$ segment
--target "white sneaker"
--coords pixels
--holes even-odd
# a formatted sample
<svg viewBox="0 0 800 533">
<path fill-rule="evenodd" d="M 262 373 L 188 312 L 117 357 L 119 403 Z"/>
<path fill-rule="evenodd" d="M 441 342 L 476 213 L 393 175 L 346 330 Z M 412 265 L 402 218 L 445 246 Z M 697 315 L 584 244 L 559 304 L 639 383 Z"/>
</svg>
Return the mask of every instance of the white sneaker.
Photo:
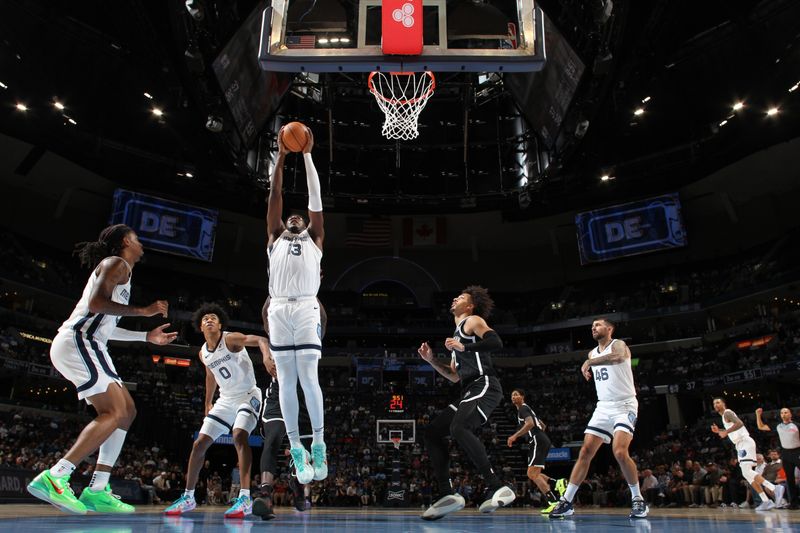
<svg viewBox="0 0 800 533">
<path fill-rule="evenodd" d="M 422 519 L 431 521 L 439 519 L 450 513 L 458 511 L 464 508 L 465 504 L 464 498 L 459 494 L 450 494 L 452 495 L 447 495 L 434 502 L 422 515 Z"/>
<path fill-rule="evenodd" d="M 755 508 L 755 511 L 767 511 L 771 510 L 775 508 L 775 503 L 771 500 L 767 499 L 760 504 L 760 505 Z"/>
<path fill-rule="evenodd" d="M 746 501 L 738 505 L 738 508 L 743 509 L 748 509 L 750 506 L 748 502 Z"/>
<path fill-rule="evenodd" d="M 778 506 L 779 502 L 782 500 L 786 490 L 786 486 L 779 484 L 775 485 L 773 501 L 777 504 L 775 505 Z"/>
<path fill-rule="evenodd" d="M 500 507 L 503 507 L 513 502 L 516 498 L 515 492 L 507 486 L 504 485 L 495 490 L 490 497 L 479 506 L 479 511 L 482 513 L 489 513 L 493 512 Z"/>
<path fill-rule="evenodd" d="M 784 498 L 780 498 L 775 504 L 777 509 L 785 509 L 789 507 L 789 502 Z"/>
</svg>

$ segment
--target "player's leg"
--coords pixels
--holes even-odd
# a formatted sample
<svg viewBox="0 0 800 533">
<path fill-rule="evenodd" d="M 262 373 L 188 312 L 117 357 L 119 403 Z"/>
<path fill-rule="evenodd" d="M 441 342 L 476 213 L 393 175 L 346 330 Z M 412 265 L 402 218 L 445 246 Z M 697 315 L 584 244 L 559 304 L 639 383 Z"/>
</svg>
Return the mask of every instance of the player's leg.
<svg viewBox="0 0 800 533">
<path fill-rule="evenodd" d="M 542 507 L 541 513 L 548 514 L 554 509 L 558 502 L 558 498 L 552 490 L 550 486 L 550 478 L 543 471 L 547 455 L 551 447 L 551 443 L 549 439 L 545 434 L 540 433 L 534 435 L 533 441 L 530 445 L 529 450 L 529 457 L 527 474 L 529 479 L 535 484 L 549 504 Z"/>
<path fill-rule="evenodd" d="M 114 495 L 109 484 L 111 472 L 118 458 L 126 438 L 129 429 L 136 415 L 136 410 L 134 402 L 127 389 L 119 385 L 111 384 L 104 398 L 89 398 L 96 405 L 96 401 L 113 403 L 118 415 L 116 428 L 111 434 L 99 447 L 97 463 L 89 486 L 84 489 L 79 499 L 86 506 L 87 510 L 100 513 L 133 513 L 135 508 Z"/>
<path fill-rule="evenodd" d="M 628 428 L 619 428 L 615 431 L 612 446 L 612 452 L 631 491 L 632 505 L 631 518 L 643 518 L 647 516 L 649 509 L 641 493 L 639 483 L 638 470 L 635 463 L 630 456 L 629 451 L 630 444 L 633 438 L 633 435 Z"/>
<path fill-rule="evenodd" d="M 448 443 L 447 438 L 450 433 L 450 426 L 456 412 L 456 406 L 450 405 L 431 421 L 424 431 L 424 439 L 425 447 L 434 471 L 434 477 L 437 481 L 438 490 L 433 497 L 433 502 L 427 510 L 423 513 L 422 518 L 426 520 L 437 520 L 449 513 L 463 509 L 466 500 L 460 495 L 454 493 L 450 478 Z"/>
<path fill-rule="evenodd" d="M 177 516 L 196 508 L 195 490 L 207 451 L 216 439 L 232 430 L 232 425 L 235 420 L 236 406 L 220 399 L 212 407 L 206 416 L 200 429 L 197 437 L 193 443 L 187 467 L 185 491 L 178 499 L 165 509 L 164 513 L 169 516 Z M 209 500 L 211 500 L 211 493 L 209 489 Z"/>
<path fill-rule="evenodd" d="M 573 514 L 573 501 L 580 485 L 586 479 L 591 462 L 601 445 L 605 442 L 610 442 L 610 438 L 600 431 L 596 424 L 592 424 L 591 422 L 596 422 L 597 412 L 596 412 L 585 431 L 583 444 L 579 453 L 578 459 L 573 467 L 566 490 L 560 499 L 558 504 L 552 511 L 550 516 L 555 517 L 569 516 Z M 597 435 L 602 433 L 603 437 Z"/>
<path fill-rule="evenodd" d="M 267 421 L 262 421 L 262 435 L 264 439 L 260 463 L 261 475 L 261 496 L 253 501 L 253 514 L 259 516 L 264 520 L 270 520 L 275 518 L 272 497 L 273 483 L 278 473 L 278 465 L 276 457 L 286 432 L 283 420 L 278 418 Z"/>
<path fill-rule="evenodd" d="M 300 325 L 294 330 L 294 340 L 298 379 L 302 388 L 306 406 L 312 426 L 313 440 L 311 446 L 312 463 L 314 470 L 313 479 L 318 481 L 326 478 L 328 474 L 326 447 L 324 440 L 324 406 L 322 390 L 319 383 L 318 362 L 321 355 L 322 344 L 322 326 L 319 302 L 315 299 L 302 302 L 296 307 L 293 317 L 293 322 Z"/>
<path fill-rule="evenodd" d="M 249 436 L 258 424 L 258 415 L 261 411 L 262 396 L 261 389 L 254 388 L 236 402 L 237 406 L 235 420 L 233 425 L 232 436 L 237 455 L 240 477 L 240 490 L 232 505 L 224 514 L 224 518 L 243 518 L 252 513 L 252 507 L 253 503 L 250 492 L 251 481 L 252 453 L 249 442 Z"/>
</svg>

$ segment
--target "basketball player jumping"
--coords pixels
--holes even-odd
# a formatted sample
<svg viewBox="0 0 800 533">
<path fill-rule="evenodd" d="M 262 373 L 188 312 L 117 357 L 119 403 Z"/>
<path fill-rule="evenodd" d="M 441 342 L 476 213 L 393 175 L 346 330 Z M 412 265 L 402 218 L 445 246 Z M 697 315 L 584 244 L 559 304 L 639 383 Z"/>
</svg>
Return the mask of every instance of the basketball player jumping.
<svg viewBox="0 0 800 533">
<path fill-rule="evenodd" d="M 278 451 L 282 449 L 283 440 L 286 435 L 286 429 L 279 401 L 279 385 L 274 361 L 270 356 L 270 361 L 265 363 L 272 379 L 265 393 L 261 419 L 264 442 L 261 457 L 261 496 L 255 499 L 253 503 L 253 514 L 259 516 L 264 520 L 270 520 L 276 517 L 273 508 L 273 484 L 278 472 L 278 466 L 276 458 Z M 310 487 L 301 485 L 297 480 L 296 474 L 291 474 L 289 482 L 293 495 L 295 509 L 299 511 L 305 511 L 305 497 Z M 299 425 L 305 428 L 310 427 L 305 402 L 299 401 Z M 265 332 L 269 338 L 268 310 L 271 300 L 268 296 L 262 309 L 262 317 Z M 322 328 L 322 339 L 325 334 L 327 318 L 324 307 L 319 303 Z M 310 431 L 305 430 L 300 439 L 310 436 Z"/>
<path fill-rule="evenodd" d="M 623 340 L 611 339 L 616 325 L 608 318 L 598 318 L 592 322 L 592 336 L 599 346 L 589 352 L 588 358 L 581 367 L 581 371 L 587 381 L 594 379 L 598 400 L 594 413 L 585 431 L 584 441 L 577 461 L 573 468 L 567 488 L 550 517 L 561 517 L 573 515 L 573 501 L 580 485 L 585 480 L 591 462 L 597 451 L 603 443 L 612 443 L 612 451 L 631 490 L 632 502 L 631 518 L 645 518 L 649 511 L 640 491 L 637 468 L 628 451 L 633 435 L 638 413 L 638 406 L 631 364 L 631 352 Z"/>
<path fill-rule="evenodd" d="M 775 503 L 767 497 L 764 491 L 764 487 L 774 493 L 775 501 L 779 501 L 783 496 L 784 487 L 775 485 L 765 479 L 755 471 L 756 465 L 756 445 L 742 421 L 732 410 L 727 408 L 724 398 L 716 397 L 713 401 L 713 407 L 716 412 L 721 415 L 724 429 L 720 429 L 716 424 L 712 424 L 711 431 L 723 439 L 727 436 L 734 445 L 737 453 L 737 458 L 743 477 L 753 488 L 762 501 L 754 510 L 759 511 L 767 511 L 775 508 Z"/>
<path fill-rule="evenodd" d="M 289 216 L 285 223 L 281 219 L 283 207 L 282 188 L 284 159 L 288 150 L 278 135 L 278 155 L 271 180 L 267 212 L 270 304 L 268 310 L 270 348 L 277 368 L 280 403 L 298 481 L 302 484 L 325 479 L 328 473 L 324 435 L 324 413 L 323 398 L 318 378 L 318 362 L 321 355 L 321 327 L 320 307 L 316 297 L 320 284 L 320 267 L 324 237 L 324 225 L 319 178 L 312 159 L 313 136 L 307 127 L 308 141 L 303 151 L 309 195 L 308 200 L 308 226 L 300 215 Z M 302 388 L 312 426 L 313 438 L 310 455 L 301 442 L 298 425 L 299 403 L 297 392 L 298 380 Z"/>
<path fill-rule="evenodd" d="M 242 518 L 251 513 L 250 478 L 252 454 L 248 439 L 250 434 L 257 424 L 262 400 L 261 390 L 257 387 L 252 362 L 245 347 L 260 347 L 265 366 L 269 369 L 270 357 L 267 339 L 261 336 L 225 331 L 229 321 L 227 314 L 218 304 L 204 304 L 193 314 L 192 323 L 203 334 L 205 341 L 199 352 L 200 361 L 206 368 L 205 419 L 192 448 L 187 469 L 185 493 L 164 511 L 167 516 L 177 516 L 196 508 L 194 493 L 206 452 L 218 437 L 231 431 L 236 450 L 241 479 L 241 488 L 231 507 L 224 513 L 224 518 Z M 220 392 L 218 400 L 211 405 L 218 385 Z"/>
<path fill-rule="evenodd" d="M 517 420 L 520 426 L 518 431 L 510 436 L 507 440 L 508 447 L 512 447 L 517 439 L 524 436 L 528 443 L 528 463 L 527 476 L 539 489 L 542 495 L 547 498 L 549 504 L 542 508 L 541 514 L 549 514 L 558 503 L 558 499 L 551 489 L 549 484 L 550 478 L 542 473 L 548 453 L 551 447 L 551 442 L 545 431 L 545 425 L 525 402 L 525 394 L 523 390 L 518 388 L 513 390 L 511 397 L 512 404 L 517 408 Z M 564 480 L 559 480 L 557 487 L 564 484 Z"/>
<path fill-rule="evenodd" d="M 503 344 L 496 332 L 489 327 L 485 320 L 490 314 L 494 304 L 487 290 L 479 286 L 469 286 L 452 301 L 451 310 L 455 320 L 456 328 L 453 338 L 446 338 L 445 347 L 452 352 L 449 364 L 436 360 L 432 348 L 424 342 L 418 350 L 419 355 L 439 373 L 450 381 L 462 383 L 462 395 L 457 407 L 452 404 L 435 418 L 425 430 L 425 443 L 438 485 L 438 499 L 421 515 L 424 520 L 435 520 L 465 507 L 465 499 L 459 494 L 454 494 L 450 478 L 448 444 L 445 439 L 449 435 L 458 443 L 481 474 L 490 492 L 490 497 L 480 505 L 480 512 L 488 513 L 514 501 L 516 493 L 502 483 L 491 467 L 484 445 L 474 432 L 485 422 L 502 399 L 502 389 L 493 367 L 490 353 L 502 348 Z"/>
<path fill-rule="evenodd" d="M 135 232 L 127 226 L 120 224 L 104 228 L 97 241 L 76 244 L 75 250 L 82 264 L 94 269 L 73 312 L 60 328 L 51 345 L 50 356 L 55 368 L 76 386 L 79 398 L 94 406 L 98 416 L 85 427 L 72 447 L 53 467 L 42 472 L 27 485 L 28 492 L 64 511 L 76 514 L 86 514 L 87 510 L 102 513 L 132 513 L 135 508 L 125 503 L 112 493 L 109 483 L 110 473 L 119 455 L 129 429 L 136 415 L 134 402 L 116 371 L 107 348 L 107 340 L 148 342 L 163 345 L 173 341 L 178 334 L 163 331 L 170 325 L 165 324 L 147 332 L 130 331 L 116 327 L 121 316 L 168 316 L 168 302 L 157 301 L 146 307 L 129 306 L 132 270 L 144 252 Z M 69 485 L 70 475 L 85 457 L 99 448 L 96 467 L 89 485 L 77 499 Z"/>
</svg>

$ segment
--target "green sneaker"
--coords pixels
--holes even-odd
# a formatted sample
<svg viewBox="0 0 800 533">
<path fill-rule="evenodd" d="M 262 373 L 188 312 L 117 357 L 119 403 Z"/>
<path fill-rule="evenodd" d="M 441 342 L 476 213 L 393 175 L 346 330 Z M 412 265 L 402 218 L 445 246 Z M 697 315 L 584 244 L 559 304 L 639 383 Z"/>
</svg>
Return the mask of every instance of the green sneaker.
<svg viewBox="0 0 800 533">
<path fill-rule="evenodd" d="M 74 493 L 70 487 L 68 475 L 59 477 L 52 476 L 48 470 L 44 470 L 27 485 L 27 491 L 34 496 L 55 506 L 63 511 L 74 514 L 86 514 L 87 510 L 85 505 L 75 497 Z"/>
<path fill-rule="evenodd" d="M 561 479 L 558 479 L 555 485 L 555 489 L 558 493 L 559 497 L 563 496 L 566 491 L 568 483 L 567 479 L 563 478 L 559 478 Z"/>
<path fill-rule="evenodd" d="M 544 515 L 549 515 L 557 505 L 558 504 L 557 500 L 556 502 L 552 502 L 547 505 L 540 510 L 540 513 Z"/>
<path fill-rule="evenodd" d="M 110 485 L 106 485 L 105 489 L 101 491 L 95 491 L 88 487 L 84 489 L 79 499 L 85 506 L 87 510 L 100 513 L 110 513 L 127 514 L 135 512 L 134 506 L 124 503 L 119 496 L 112 493 Z"/>
</svg>

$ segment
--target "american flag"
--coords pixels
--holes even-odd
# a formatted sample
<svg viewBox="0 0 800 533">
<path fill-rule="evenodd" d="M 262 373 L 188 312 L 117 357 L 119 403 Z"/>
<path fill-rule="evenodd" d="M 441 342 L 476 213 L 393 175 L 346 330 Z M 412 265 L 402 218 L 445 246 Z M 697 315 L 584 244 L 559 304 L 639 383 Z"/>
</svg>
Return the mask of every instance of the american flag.
<svg viewBox="0 0 800 533">
<path fill-rule="evenodd" d="M 391 244 L 391 223 L 390 219 L 382 217 L 348 217 L 346 223 L 347 233 L 345 246 L 352 247 L 389 247 Z"/>
<path fill-rule="evenodd" d="M 313 35 L 301 35 L 299 36 L 286 36 L 285 41 L 286 47 L 292 49 L 314 49 L 316 42 L 316 37 Z"/>
</svg>

